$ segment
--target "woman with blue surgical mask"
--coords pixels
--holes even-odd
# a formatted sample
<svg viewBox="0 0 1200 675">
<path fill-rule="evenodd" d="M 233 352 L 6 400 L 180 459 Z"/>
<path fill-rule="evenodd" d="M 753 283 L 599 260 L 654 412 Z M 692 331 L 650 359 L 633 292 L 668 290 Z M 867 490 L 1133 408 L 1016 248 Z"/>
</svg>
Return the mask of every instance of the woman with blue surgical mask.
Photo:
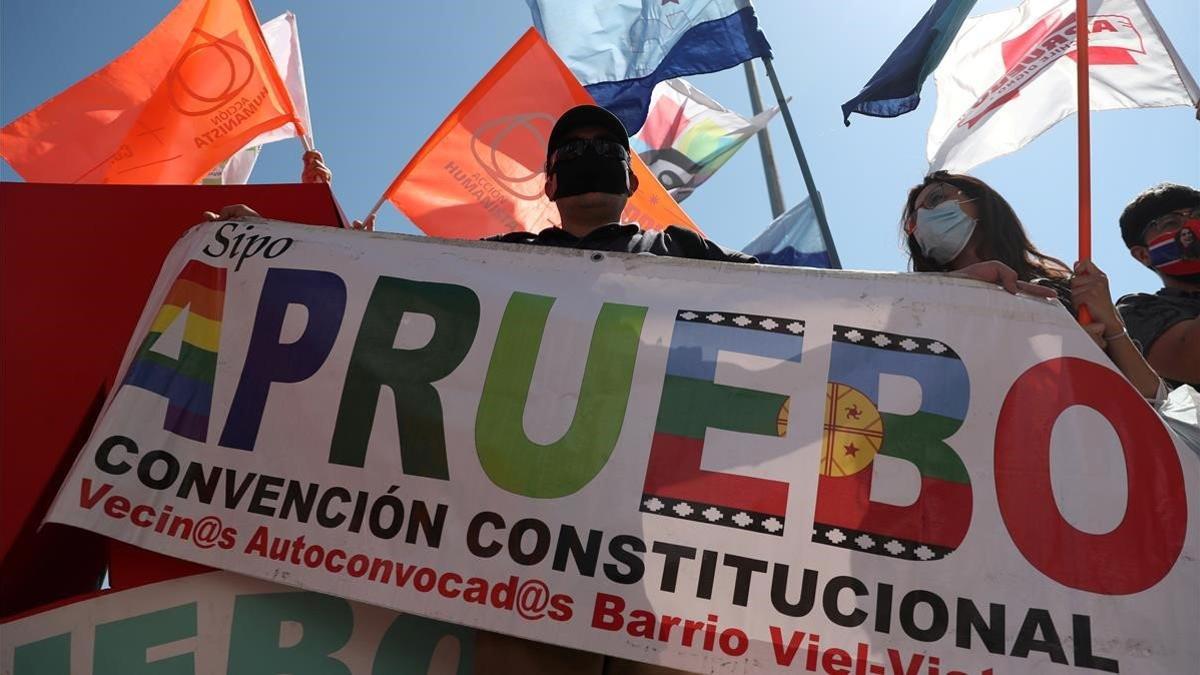
<svg viewBox="0 0 1200 675">
<path fill-rule="evenodd" d="M 1018 279 L 1053 289 L 1064 306 L 1075 316 L 1075 306 L 1087 305 L 1093 321 L 1081 326 L 1145 397 L 1155 399 L 1165 394 L 1160 379 L 1129 339 L 1122 322 L 1113 305 L 1105 274 L 1091 262 L 1077 263 L 1073 271 L 1062 261 L 1039 251 L 1030 240 L 1011 205 L 996 191 L 979 179 L 966 175 L 938 171 L 928 175 L 909 191 L 901 221 L 913 271 L 954 273 L 986 261 L 998 261 L 1015 271 Z"/>
<path fill-rule="evenodd" d="M 1031 242 L 1014 210 L 1001 195 L 981 180 L 970 176 L 939 171 L 926 176 L 923 182 L 910 190 L 902 219 L 913 270 L 921 272 L 952 272 L 981 261 L 996 260 L 1013 269 L 1021 281 L 1045 280 L 1045 286 L 1069 288 L 1070 268 L 1062 261 L 1039 251 Z"/>
</svg>

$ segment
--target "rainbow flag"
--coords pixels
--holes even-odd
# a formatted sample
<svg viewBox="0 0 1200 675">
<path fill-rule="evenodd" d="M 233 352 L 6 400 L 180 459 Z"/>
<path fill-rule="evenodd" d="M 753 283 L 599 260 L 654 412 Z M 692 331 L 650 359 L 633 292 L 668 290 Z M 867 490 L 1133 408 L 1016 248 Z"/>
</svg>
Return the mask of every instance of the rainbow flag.
<svg viewBox="0 0 1200 675">
<path fill-rule="evenodd" d="M 202 442 L 206 441 L 218 352 L 227 270 L 193 260 L 188 262 L 174 282 L 128 370 L 123 384 L 147 390 L 165 396 L 169 402 L 163 429 L 181 436 Z M 154 350 L 160 339 L 178 320 L 187 311 L 177 358 Z"/>
<path fill-rule="evenodd" d="M 676 79 L 660 83 L 654 90 L 647 119 L 641 130 L 630 139 L 631 146 L 677 202 L 681 202 L 710 177 L 779 112 L 777 106 L 748 119 L 726 108 L 683 79 Z"/>
</svg>

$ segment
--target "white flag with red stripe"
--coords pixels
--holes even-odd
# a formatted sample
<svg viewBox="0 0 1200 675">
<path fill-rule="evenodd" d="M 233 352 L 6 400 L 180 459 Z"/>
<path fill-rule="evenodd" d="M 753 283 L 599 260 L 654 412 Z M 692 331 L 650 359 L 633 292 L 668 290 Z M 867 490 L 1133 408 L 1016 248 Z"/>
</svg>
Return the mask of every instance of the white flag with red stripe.
<svg viewBox="0 0 1200 675">
<path fill-rule="evenodd" d="M 927 153 L 931 168 L 961 172 L 1022 147 L 1059 121 L 1076 112 L 1076 42 L 1074 0 L 1025 0 L 1016 8 L 968 19 L 935 72 L 938 105 L 928 134 Z M 1094 110 L 1197 105 L 1200 90 L 1143 0 L 1089 0 L 1090 109 Z"/>
</svg>

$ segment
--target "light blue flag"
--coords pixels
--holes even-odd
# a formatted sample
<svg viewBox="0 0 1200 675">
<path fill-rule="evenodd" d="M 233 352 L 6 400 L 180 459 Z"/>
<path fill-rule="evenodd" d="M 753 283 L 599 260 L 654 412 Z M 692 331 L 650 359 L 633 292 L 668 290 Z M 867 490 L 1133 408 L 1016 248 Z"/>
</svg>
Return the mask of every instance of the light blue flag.
<svg viewBox="0 0 1200 675">
<path fill-rule="evenodd" d="M 577 0 L 527 0 L 536 27 L 599 104 L 618 116 L 632 135 L 642 128 L 655 84 L 676 77 L 724 70 L 756 57 L 770 56 L 770 47 L 757 22 L 750 0 L 609 0 L 594 3 Z"/>
<path fill-rule="evenodd" d="M 830 269 L 834 267 L 810 201 L 807 199 L 780 215 L 757 237 L 744 248 L 743 252 L 754 256 L 763 264 L 824 268 Z"/>
</svg>

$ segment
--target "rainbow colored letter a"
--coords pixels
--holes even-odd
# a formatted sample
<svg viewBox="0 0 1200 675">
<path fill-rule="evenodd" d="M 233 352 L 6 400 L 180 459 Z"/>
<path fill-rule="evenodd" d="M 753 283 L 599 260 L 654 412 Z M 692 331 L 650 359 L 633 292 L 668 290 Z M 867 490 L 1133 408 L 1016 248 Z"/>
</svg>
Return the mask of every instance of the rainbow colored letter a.
<svg viewBox="0 0 1200 675">
<path fill-rule="evenodd" d="M 173 284 L 130 366 L 123 384 L 151 391 L 167 398 L 169 403 L 163 429 L 177 435 L 201 442 L 206 441 L 216 367 L 226 280 L 226 270 L 193 260 L 188 262 Z M 159 339 L 186 308 L 187 313 L 178 357 L 174 359 L 152 350 Z"/>
</svg>

